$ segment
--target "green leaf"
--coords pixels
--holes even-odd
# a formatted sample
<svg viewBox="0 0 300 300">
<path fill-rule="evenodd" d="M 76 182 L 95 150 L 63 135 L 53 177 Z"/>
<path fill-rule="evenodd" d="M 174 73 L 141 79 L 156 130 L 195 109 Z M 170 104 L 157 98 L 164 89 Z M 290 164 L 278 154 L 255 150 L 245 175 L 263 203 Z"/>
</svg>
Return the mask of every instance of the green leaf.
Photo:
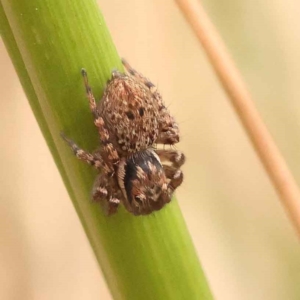
<svg viewBox="0 0 300 300">
<path fill-rule="evenodd" d="M 117 214 L 107 217 L 98 205 L 91 203 L 90 192 L 96 173 L 88 166 L 77 160 L 60 136 L 61 130 L 83 148 L 91 151 L 97 147 L 98 139 L 86 97 L 80 72 L 81 68 L 85 68 L 89 75 L 89 80 L 95 94 L 100 98 L 113 69 L 123 70 L 121 62 L 110 36 L 103 18 L 95 2 L 91 0 L 33 0 L 29 1 L 9 0 L 2 0 L 0 10 L 1 34 L 16 69 L 33 111 L 57 165 L 104 274 L 114 299 L 212 299 L 212 297 L 176 200 L 160 211 L 149 216 L 136 217 L 121 208 Z"/>
</svg>

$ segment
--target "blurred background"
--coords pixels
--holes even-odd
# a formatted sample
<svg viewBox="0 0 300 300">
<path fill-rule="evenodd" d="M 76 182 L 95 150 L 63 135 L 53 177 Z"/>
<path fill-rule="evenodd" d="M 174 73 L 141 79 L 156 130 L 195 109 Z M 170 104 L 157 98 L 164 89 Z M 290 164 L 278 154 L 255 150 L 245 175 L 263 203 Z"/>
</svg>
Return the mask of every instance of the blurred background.
<svg viewBox="0 0 300 300">
<path fill-rule="evenodd" d="M 99 0 L 99 5 L 104 15 L 120 55 L 127 58 L 131 64 L 157 84 L 166 102 L 180 125 L 183 139 L 179 147 L 187 156 L 187 162 L 184 167 L 185 181 L 177 193 L 180 205 L 201 261 L 216 299 L 223 300 L 263 300 L 300 299 L 300 244 L 276 194 L 209 64 L 201 47 L 173 1 L 145 0 L 109 1 Z M 0 184 L 1 190 L 0 213 L 0 299 L 57 299 L 111 299 L 87 239 L 25 97 L 2 41 L 0 47 L 1 80 L 0 141 Z M 300 57 L 300 2 L 296 0 L 268 0 L 264 1 L 236 0 L 227 1 L 205 0 L 203 4 L 224 40 L 250 91 L 256 101 L 256 105 L 295 177 L 300 185 Z"/>
</svg>

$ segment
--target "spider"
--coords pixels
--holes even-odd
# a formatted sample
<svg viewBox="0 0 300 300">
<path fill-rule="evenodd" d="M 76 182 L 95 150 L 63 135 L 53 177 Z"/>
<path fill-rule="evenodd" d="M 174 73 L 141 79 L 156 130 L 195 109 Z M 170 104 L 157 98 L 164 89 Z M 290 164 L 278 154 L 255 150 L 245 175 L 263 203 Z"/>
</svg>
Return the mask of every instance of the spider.
<svg viewBox="0 0 300 300">
<path fill-rule="evenodd" d="M 183 180 L 183 173 L 179 168 L 185 163 L 185 157 L 181 152 L 174 150 L 156 149 L 155 144 L 164 144 L 173 145 L 179 142 L 179 129 L 177 124 L 166 108 L 156 87 L 146 78 L 132 68 L 126 61 L 122 60 L 126 73 L 124 74 L 114 70 L 111 78 L 108 82 L 101 101 L 97 105 L 89 83 L 86 71 L 82 69 L 82 74 L 91 111 L 100 137 L 101 147 L 92 154 L 78 147 L 73 141 L 62 134 L 63 138 L 69 145 L 78 158 L 93 166 L 100 172 L 95 181 L 92 191 L 92 199 L 102 204 L 109 215 L 116 212 L 121 201 L 125 208 L 134 215 L 145 215 L 162 208 L 165 204 L 170 202 L 173 193 Z"/>
</svg>

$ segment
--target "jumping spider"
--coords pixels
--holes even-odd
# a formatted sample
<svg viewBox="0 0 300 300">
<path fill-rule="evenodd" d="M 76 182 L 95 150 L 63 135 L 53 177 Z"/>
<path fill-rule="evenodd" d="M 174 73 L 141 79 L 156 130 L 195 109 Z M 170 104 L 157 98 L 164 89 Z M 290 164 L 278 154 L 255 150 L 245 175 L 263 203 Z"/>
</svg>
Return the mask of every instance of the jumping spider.
<svg viewBox="0 0 300 300">
<path fill-rule="evenodd" d="M 155 144 L 165 144 L 172 145 L 179 142 L 179 130 L 177 124 L 164 105 L 161 96 L 154 85 L 145 77 L 130 67 L 128 63 L 123 60 L 123 64 L 126 70 L 126 75 L 117 71 L 112 71 L 112 78 L 108 83 L 101 101 L 97 105 L 88 80 L 86 70 L 81 70 L 91 111 L 94 117 L 94 123 L 98 129 L 101 143 L 101 147 L 93 153 L 80 149 L 73 141 L 62 135 L 64 139 L 70 146 L 77 157 L 93 166 L 101 172 L 96 178 L 92 192 L 92 199 L 99 202 L 106 208 L 108 214 L 115 213 L 120 202 L 124 203 L 125 208 L 134 215 L 144 215 L 160 209 L 166 204 L 170 202 L 173 192 L 183 182 L 183 175 L 180 169 L 186 159 L 181 152 L 174 150 L 156 149 Z M 163 165 L 161 162 L 169 162 Z"/>
</svg>

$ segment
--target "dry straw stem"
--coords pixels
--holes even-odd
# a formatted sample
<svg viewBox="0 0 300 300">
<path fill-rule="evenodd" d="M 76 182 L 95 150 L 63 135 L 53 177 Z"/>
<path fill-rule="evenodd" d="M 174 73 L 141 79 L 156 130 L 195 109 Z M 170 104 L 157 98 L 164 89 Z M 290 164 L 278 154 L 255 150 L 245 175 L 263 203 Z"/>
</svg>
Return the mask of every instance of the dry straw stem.
<svg viewBox="0 0 300 300">
<path fill-rule="evenodd" d="M 260 116 L 242 79 L 238 71 L 228 53 L 219 35 L 204 10 L 199 0 L 176 0 L 177 3 L 199 39 L 220 81 L 227 93 L 231 102 L 242 122 L 247 133 L 251 140 L 254 147 L 270 178 L 280 197 L 285 208 L 299 235 L 300 235 L 300 191 L 294 179 L 277 147 Z"/>
</svg>

